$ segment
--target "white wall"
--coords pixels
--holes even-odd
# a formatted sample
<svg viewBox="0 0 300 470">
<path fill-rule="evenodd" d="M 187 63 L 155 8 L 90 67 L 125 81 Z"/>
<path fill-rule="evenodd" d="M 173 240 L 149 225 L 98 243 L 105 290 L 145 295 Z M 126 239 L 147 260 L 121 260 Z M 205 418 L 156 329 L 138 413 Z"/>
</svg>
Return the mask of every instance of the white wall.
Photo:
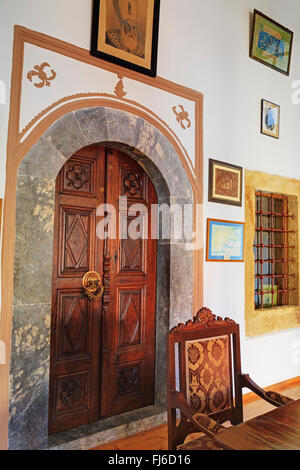
<svg viewBox="0 0 300 470">
<path fill-rule="evenodd" d="M 294 105 L 291 100 L 293 80 L 300 80 L 300 5 L 298 0 L 286 0 L 283 7 L 282 0 L 261 0 L 257 2 L 245 0 L 162 0 L 157 75 L 204 93 L 204 171 L 205 217 L 244 221 L 244 209 L 207 202 L 207 185 L 208 159 L 213 158 L 237 164 L 246 168 L 294 178 L 300 178 L 300 105 Z M 300 364 L 297 343 L 300 339 L 300 328 L 254 339 L 245 339 L 244 334 L 244 263 L 205 263 L 204 270 L 205 305 L 220 315 L 230 316 L 240 322 L 242 333 L 242 349 L 243 369 L 263 386 L 299 375 Z M 90 45 L 91 0 L 0 0 L 0 80 L 4 80 L 9 93 L 12 57 L 13 25 L 18 24 L 47 34 L 88 49 Z M 250 14 L 255 7 L 295 32 L 290 76 L 288 77 L 260 64 L 249 58 L 249 34 Z M 260 101 L 262 97 L 281 105 L 280 139 L 276 140 L 260 134 Z M 9 102 L 8 98 L 6 105 L 0 104 L 0 197 L 4 196 L 5 162 Z"/>
</svg>

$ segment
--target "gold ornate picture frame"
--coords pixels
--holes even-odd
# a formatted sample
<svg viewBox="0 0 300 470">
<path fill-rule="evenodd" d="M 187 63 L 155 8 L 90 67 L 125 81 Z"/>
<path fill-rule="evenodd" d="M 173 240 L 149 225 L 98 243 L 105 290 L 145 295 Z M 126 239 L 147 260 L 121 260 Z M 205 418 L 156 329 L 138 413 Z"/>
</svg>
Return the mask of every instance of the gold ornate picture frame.
<svg viewBox="0 0 300 470">
<path fill-rule="evenodd" d="M 243 168 L 239 166 L 234 165 L 217 160 L 209 159 L 209 186 L 208 201 L 237 206 L 242 206 L 243 173 Z"/>
<path fill-rule="evenodd" d="M 94 0 L 91 49 L 91 55 L 95 56 L 141 73 L 151 76 L 156 76 L 160 0 Z"/>
</svg>

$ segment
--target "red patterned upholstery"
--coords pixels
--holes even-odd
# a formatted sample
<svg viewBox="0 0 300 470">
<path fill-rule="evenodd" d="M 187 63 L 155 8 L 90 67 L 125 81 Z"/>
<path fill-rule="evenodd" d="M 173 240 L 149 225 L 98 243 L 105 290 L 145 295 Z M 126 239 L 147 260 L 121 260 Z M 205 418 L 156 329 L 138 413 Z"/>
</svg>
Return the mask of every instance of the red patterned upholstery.
<svg viewBox="0 0 300 470">
<path fill-rule="evenodd" d="M 239 325 L 229 318 L 224 318 L 214 315 L 208 308 L 202 307 L 195 316 L 184 324 L 180 323 L 171 329 L 167 337 L 168 365 L 167 383 L 168 387 L 168 449 L 187 449 L 215 450 L 214 436 L 226 430 L 221 424 L 230 421 L 232 425 L 237 425 L 243 422 L 243 410 L 242 389 L 246 387 L 271 404 L 278 407 L 294 400 L 272 391 L 266 392 L 255 383 L 248 374 L 242 374 L 241 367 Z M 197 433 L 203 433 L 205 437 L 183 444 L 187 436 Z"/>
<path fill-rule="evenodd" d="M 190 450 L 224 450 L 221 446 L 219 447 L 216 442 L 215 444 L 212 439 L 206 436 L 204 436 L 199 438 L 191 440 L 177 447 L 177 450 L 185 450 L 183 451 Z"/>
<path fill-rule="evenodd" d="M 229 345 L 228 336 L 218 336 L 220 337 L 190 341 L 186 341 L 186 367 L 187 375 L 186 380 L 187 394 L 186 392 L 187 400 L 195 414 L 198 412 L 208 414 L 227 409 L 231 407 L 231 384 L 229 366 Z"/>
<path fill-rule="evenodd" d="M 218 434 L 224 431 L 226 428 L 217 422 L 210 418 L 208 416 L 201 413 L 197 413 L 192 417 L 195 421 L 206 429 L 214 434 Z"/>
</svg>

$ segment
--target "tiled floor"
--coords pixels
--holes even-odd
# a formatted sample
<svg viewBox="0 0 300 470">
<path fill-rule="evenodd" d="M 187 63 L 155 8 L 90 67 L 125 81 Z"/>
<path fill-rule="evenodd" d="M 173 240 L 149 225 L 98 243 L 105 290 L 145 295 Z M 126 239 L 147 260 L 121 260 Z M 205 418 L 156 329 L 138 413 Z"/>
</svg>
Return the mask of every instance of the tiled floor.
<svg viewBox="0 0 300 470">
<path fill-rule="evenodd" d="M 93 449 L 94 450 L 167 450 L 167 428 L 165 424 L 163 426 L 139 433 L 129 437 L 115 441 Z M 274 407 L 260 398 L 259 400 L 255 401 L 244 406 L 244 419 L 245 421 L 274 409 Z M 298 399 L 300 398 L 300 386 L 299 386 L 284 390 L 284 392 L 279 392 L 291 398 Z"/>
</svg>

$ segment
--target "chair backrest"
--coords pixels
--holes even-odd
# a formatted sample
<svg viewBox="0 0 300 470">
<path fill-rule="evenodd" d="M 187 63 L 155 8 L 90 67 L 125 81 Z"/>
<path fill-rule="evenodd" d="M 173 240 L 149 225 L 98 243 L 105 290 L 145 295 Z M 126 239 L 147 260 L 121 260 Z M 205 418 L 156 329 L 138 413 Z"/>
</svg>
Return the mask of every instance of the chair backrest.
<svg viewBox="0 0 300 470">
<path fill-rule="evenodd" d="M 193 319 L 184 324 L 180 324 L 173 328 L 167 336 L 168 348 L 168 395 L 176 391 L 183 393 L 193 412 L 206 414 L 221 423 L 229 419 L 234 425 L 242 421 L 242 395 L 239 377 L 241 372 L 240 353 L 239 326 L 232 319 L 216 317 L 208 308 L 202 308 Z"/>
</svg>

